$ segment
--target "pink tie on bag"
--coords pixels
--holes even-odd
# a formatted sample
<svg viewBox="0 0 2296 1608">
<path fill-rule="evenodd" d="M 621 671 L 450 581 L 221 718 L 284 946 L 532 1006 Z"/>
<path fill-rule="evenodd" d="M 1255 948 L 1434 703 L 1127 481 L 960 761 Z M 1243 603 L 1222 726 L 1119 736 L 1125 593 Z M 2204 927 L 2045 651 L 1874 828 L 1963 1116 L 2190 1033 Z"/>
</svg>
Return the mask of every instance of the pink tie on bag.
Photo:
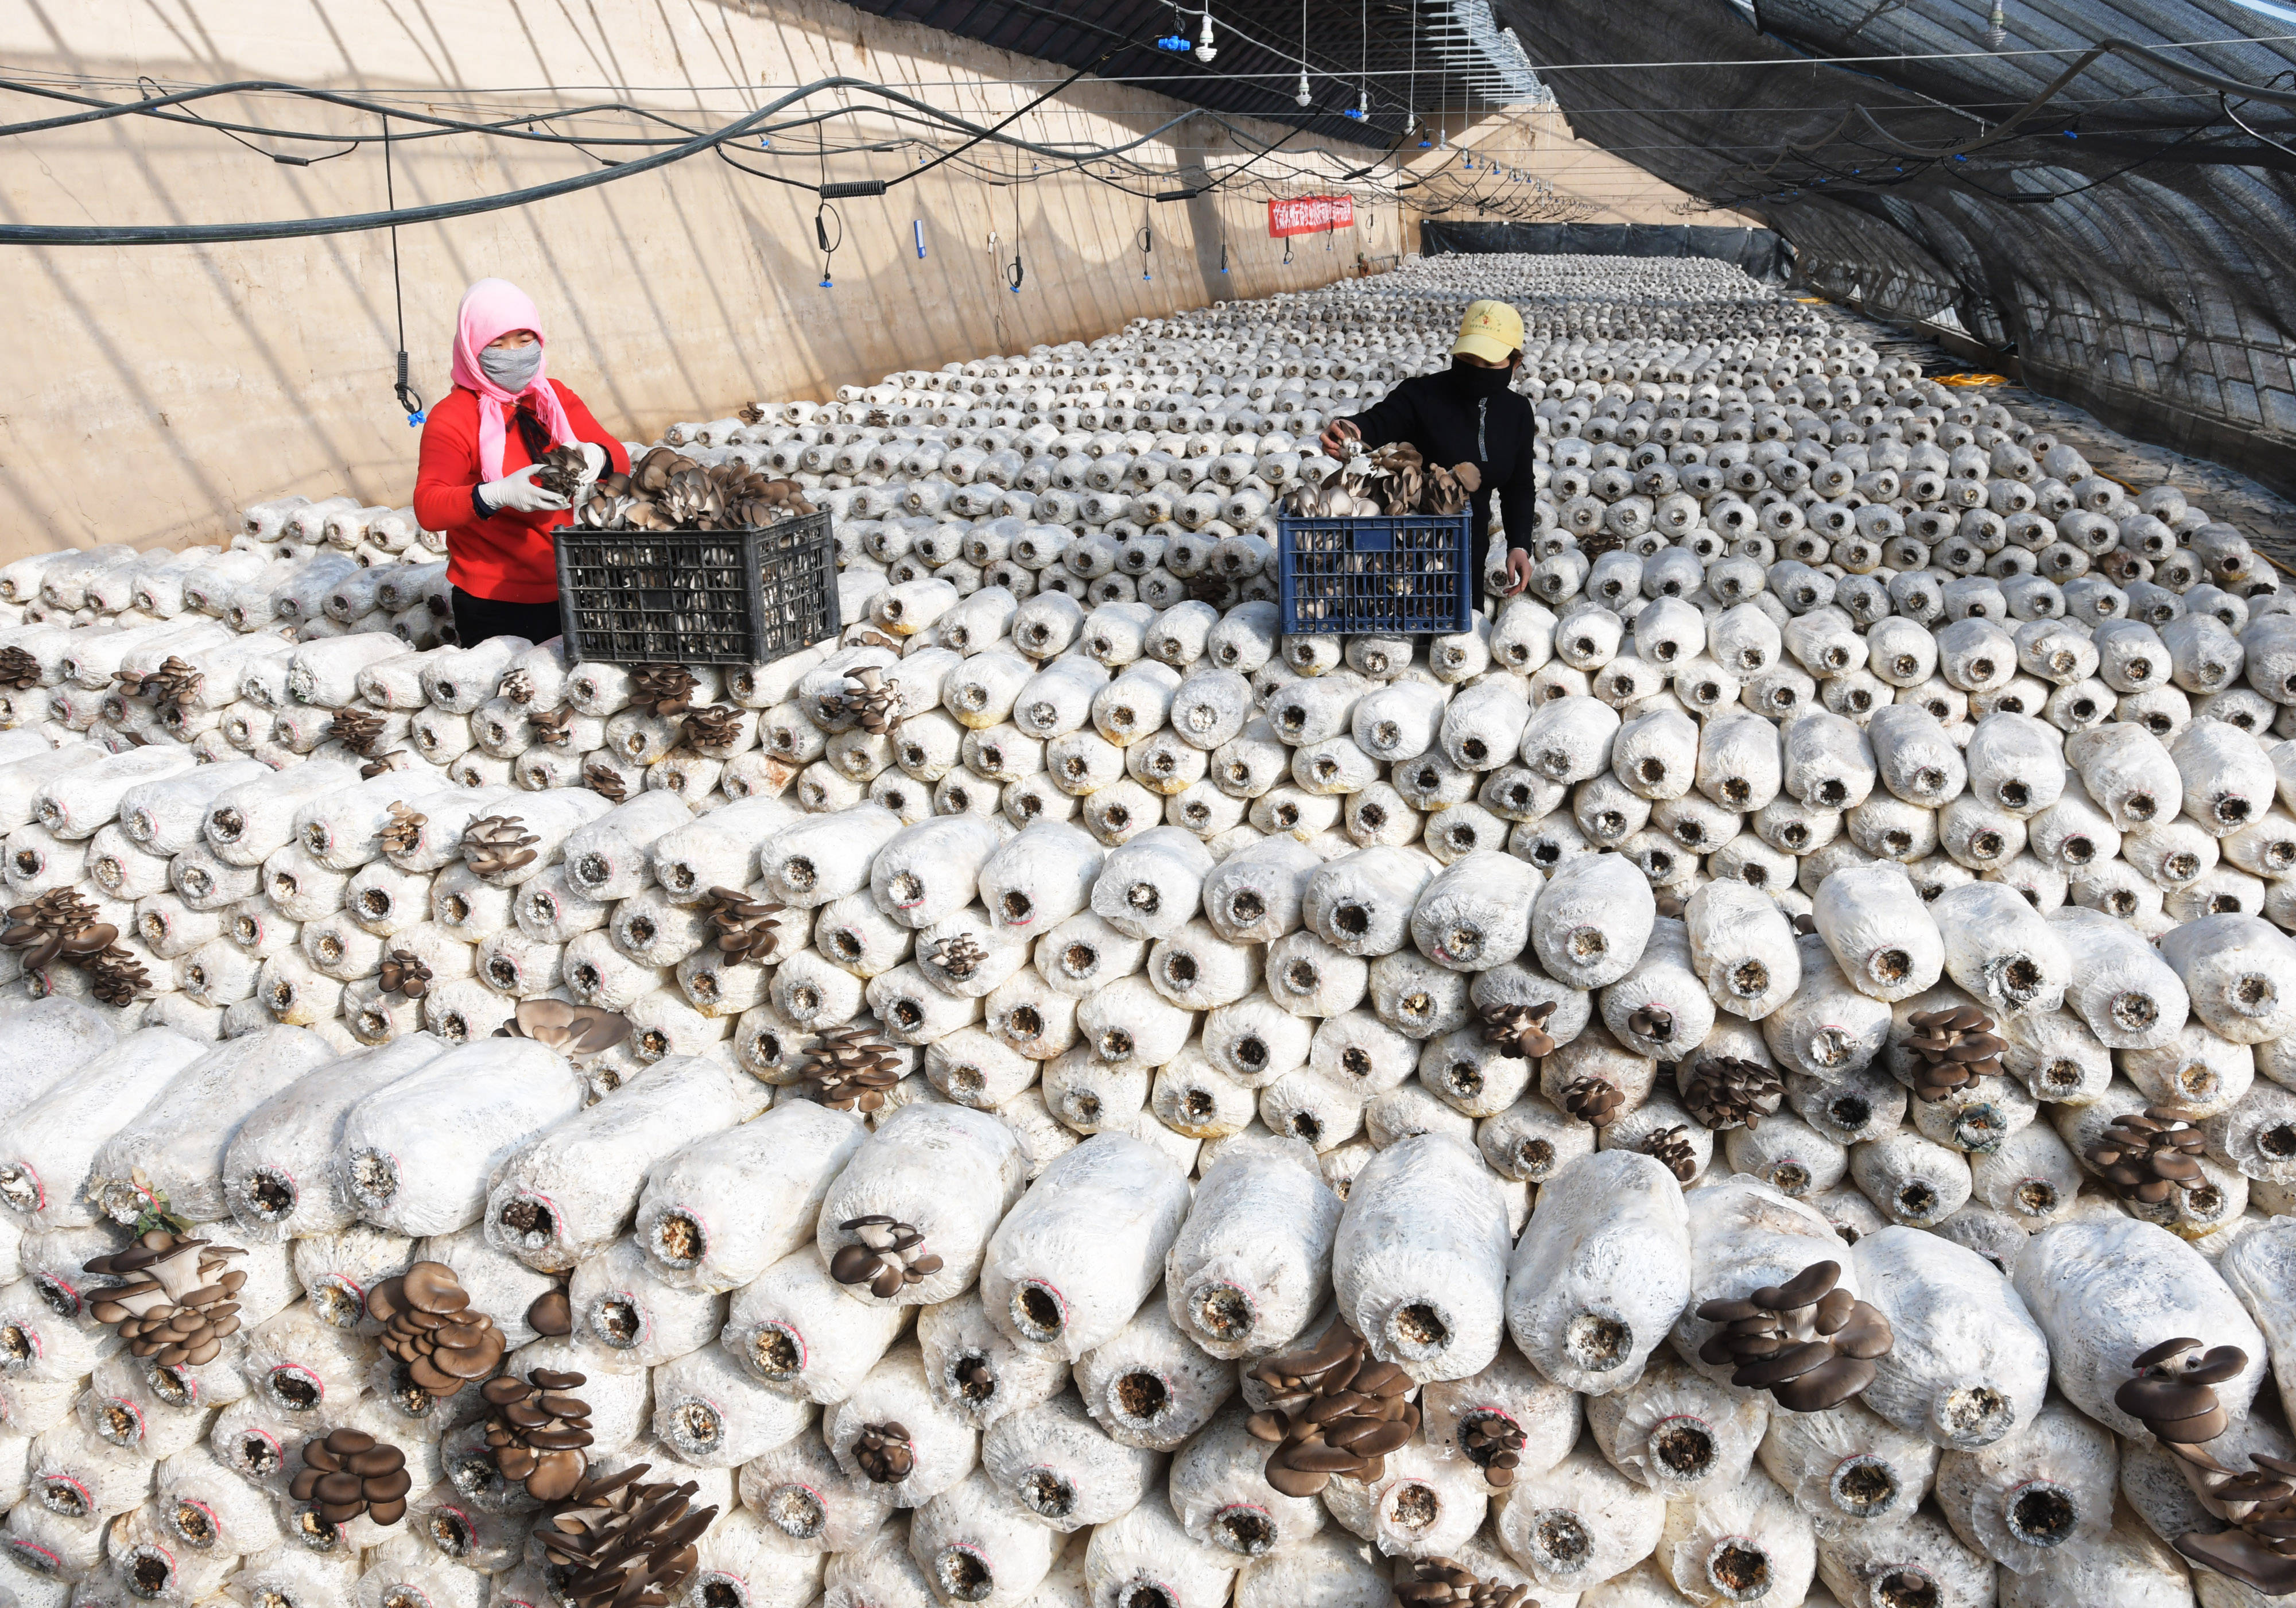
<svg viewBox="0 0 2296 1608">
<path fill-rule="evenodd" d="M 451 368 L 453 383 L 472 390 L 479 397 L 480 464 L 483 481 L 501 480 L 507 413 L 523 398 L 532 398 L 534 412 L 549 431 L 553 445 L 569 445 L 578 440 L 554 388 L 547 381 L 546 342 L 539 327 L 538 311 L 525 292 L 505 280 L 487 277 L 472 284 L 460 305 Z M 500 335 L 521 329 L 532 331 L 545 349 L 543 359 L 526 391 L 514 395 L 488 379 L 478 360 L 478 353 Z"/>
</svg>

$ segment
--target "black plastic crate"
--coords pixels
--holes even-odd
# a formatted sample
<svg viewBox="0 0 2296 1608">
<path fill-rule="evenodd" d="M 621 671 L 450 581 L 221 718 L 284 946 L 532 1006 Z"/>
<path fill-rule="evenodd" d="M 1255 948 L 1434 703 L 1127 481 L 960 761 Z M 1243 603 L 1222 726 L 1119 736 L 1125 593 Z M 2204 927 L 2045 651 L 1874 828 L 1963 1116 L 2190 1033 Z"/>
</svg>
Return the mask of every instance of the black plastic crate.
<svg viewBox="0 0 2296 1608">
<path fill-rule="evenodd" d="M 1289 517 L 1278 519 L 1280 628 L 1287 634 L 1346 633 L 1390 635 L 1455 634 L 1469 629 L 1475 599 L 1474 578 L 1471 577 L 1470 516 L 1414 515 L 1342 518 Z"/>
<path fill-rule="evenodd" d="M 837 635 L 841 628 L 832 515 L 824 509 L 759 529 L 644 531 L 560 529 L 554 533 L 566 652 L 570 662 L 760 664 Z"/>
</svg>

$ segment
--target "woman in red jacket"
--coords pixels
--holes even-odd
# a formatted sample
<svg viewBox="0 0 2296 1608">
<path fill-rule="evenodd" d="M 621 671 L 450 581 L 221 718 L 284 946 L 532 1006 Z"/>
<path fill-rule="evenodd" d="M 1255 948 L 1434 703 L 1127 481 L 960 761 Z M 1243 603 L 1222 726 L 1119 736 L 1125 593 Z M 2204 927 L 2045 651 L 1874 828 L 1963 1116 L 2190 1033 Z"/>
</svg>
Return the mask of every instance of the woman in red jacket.
<svg viewBox="0 0 2296 1608">
<path fill-rule="evenodd" d="M 562 634 L 553 531 L 571 521 L 570 508 L 608 467 L 627 473 L 628 455 L 565 383 L 545 377 L 545 345 L 535 305 L 518 287 L 492 277 L 473 283 L 461 303 L 452 362 L 453 391 L 429 412 L 421 445 L 414 510 L 424 529 L 447 530 L 456 638 L 466 647 L 496 636 L 518 636 L 537 643 Z M 572 499 L 535 483 L 540 458 L 554 446 L 580 445 L 586 459 L 585 474 Z"/>
</svg>

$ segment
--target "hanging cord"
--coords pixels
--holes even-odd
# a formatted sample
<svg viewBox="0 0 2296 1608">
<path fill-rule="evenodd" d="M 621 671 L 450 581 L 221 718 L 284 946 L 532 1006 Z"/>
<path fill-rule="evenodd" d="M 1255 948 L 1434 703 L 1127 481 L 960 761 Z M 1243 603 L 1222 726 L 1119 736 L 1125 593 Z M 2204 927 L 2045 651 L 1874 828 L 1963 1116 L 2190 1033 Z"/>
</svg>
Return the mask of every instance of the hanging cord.
<svg viewBox="0 0 2296 1608">
<path fill-rule="evenodd" d="M 1358 120 L 1368 122 L 1369 111 L 1367 78 L 1368 34 L 1367 0 L 1359 0 L 1359 97 L 1357 113 Z"/>
<path fill-rule="evenodd" d="M 1013 190 L 1015 207 L 1014 234 L 1014 257 L 1004 271 L 1009 291 L 1019 294 L 1025 278 L 1025 269 L 1022 258 L 1022 186 L 1019 171 L 1020 152 L 1015 150 Z"/>
<path fill-rule="evenodd" d="M 1419 0 L 1413 0 L 1409 61 L 1406 94 L 1408 102 L 1404 136 L 1406 142 L 1410 134 L 1420 123 L 1416 111 L 1415 72 L 1416 42 L 1419 27 Z M 1422 148 L 1429 144 L 1423 133 Z"/>
<path fill-rule="evenodd" d="M 389 229 L 393 277 L 394 299 L 399 347 L 397 352 L 395 395 L 408 416 L 409 427 L 423 425 L 427 417 L 424 404 L 409 382 L 409 362 L 405 334 L 398 228 L 395 223 Z M 396 213 L 391 141 L 388 117 L 381 118 L 386 175 L 386 198 L 388 210 Z"/>
<path fill-rule="evenodd" d="M 817 244 L 824 258 L 824 275 L 818 288 L 834 290 L 832 267 L 834 252 L 842 243 L 842 217 L 826 200 L 817 201 L 814 221 Z M 820 135 L 820 173 L 822 188 L 826 188 L 826 132 L 824 128 Z M 837 225 L 837 239 L 832 243 L 824 218 L 834 219 Z"/>
<path fill-rule="evenodd" d="M 1143 256 L 1143 282 L 1150 282 L 1152 276 L 1149 268 L 1149 259 L 1152 248 L 1152 232 L 1150 226 L 1144 225 L 1139 231 L 1138 247 Z"/>
</svg>

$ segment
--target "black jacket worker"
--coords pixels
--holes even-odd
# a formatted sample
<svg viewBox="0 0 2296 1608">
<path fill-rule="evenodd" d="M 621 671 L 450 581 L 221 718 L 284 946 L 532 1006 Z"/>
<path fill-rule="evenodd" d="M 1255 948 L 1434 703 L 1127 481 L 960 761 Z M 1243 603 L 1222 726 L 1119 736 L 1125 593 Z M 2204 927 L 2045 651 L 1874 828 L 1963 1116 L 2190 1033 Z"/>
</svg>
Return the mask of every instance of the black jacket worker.
<svg viewBox="0 0 2296 1608">
<path fill-rule="evenodd" d="M 1520 593 L 1530 576 L 1532 562 L 1527 547 L 1535 528 L 1535 414 L 1529 400 L 1507 389 L 1521 356 L 1522 320 L 1513 306 L 1495 300 L 1475 300 L 1467 308 L 1454 348 L 1451 369 L 1406 380 L 1378 403 L 1360 414 L 1332 421 L 1318 441 L 1325 455 L 1344 462 L 1354 441 L 1371 450 L 1401 439 L 1417 447 L 1430 468 L 1474 462 L 1482 476 L 1471 505 L 1472 572 L 1480 593 L 1489 552 L 1492 497 L 1498 496 L 1508 544 L 1505 596 Z"/>
</svg>

